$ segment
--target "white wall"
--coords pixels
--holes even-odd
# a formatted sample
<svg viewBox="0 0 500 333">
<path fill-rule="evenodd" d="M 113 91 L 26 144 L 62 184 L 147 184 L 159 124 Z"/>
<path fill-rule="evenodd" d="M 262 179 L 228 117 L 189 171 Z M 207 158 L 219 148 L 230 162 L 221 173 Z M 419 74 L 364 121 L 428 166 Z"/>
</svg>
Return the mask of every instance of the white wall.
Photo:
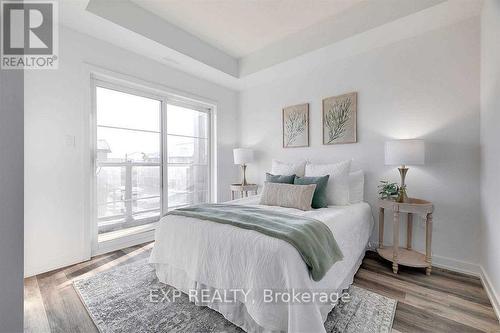
<svg viewBox="0 0 500 333">
<path fill-rule="evenodd" d="M 481 35 L 481 198 L 482 228 L 482 242 L 481 263 L 483 267 L 485 276 L 490 286 L 490 292 L 496 300 L 497 313 L 500 314 L 500 217 L 499 191 L 500 187 L 500 53 L 500 0 L 487 0 L 484 5 L 482 14 Z"/>
<path fill-rule="evenodd" d="M 262 183 L 265 172 L 270 170 L 272 158 L 287 160 L 308 159 L 315 162 L 332 162 L 354 157 L 356 167 L 366 171 L 365 197 L 376 213 L 377 185 L 380 179 L 399 180 L 396 168 L 384 166 L 384 141 L 393 138 L 424 138 L 427 145 L 427 163 L 423 166 L 410 168 L 407 180 L 409 195 L 424 198 L 435 202 L 433 250 L 435 263 L 469 271 L 477 271 L 479 231 L 479 48 L 479 22 L 478 17 L 444 28 L 342 60 L 317 64 L 305 64 L 308 72 L 243 91 L 240 95 L 240 144 L 257 149 L 258 162 L 248 167 L 250 181 Z M 358 143 L 354 144 L 322 146 L 321 125 L 321 102 L 323 98 L 353 91 L 358 91 Z M 310 102 L 310 148 L 281 148 L 281 107 Z M 416 248 L 424 249 L 423 225 L 419 222 L 415 227 Z M 389 223 L 385 237 L 390 240 L 391 228 Z M 377 240 L 377 226 L 371 240 Z"/>
<path fill-rule="evenodd" d="M 218 159 L 218 174 L 219 200 L 229 199 L 229 184 L 237 178 L 237 169 L 232 162 L 232 149 L 237 137 L 236 117 L 237 97 L 235 92 L 165 66 L 151 60 L 66 28 L 60 27 L 60 61 L 58 70 L 26 71 L 25 80 L 25 275 L 30 275 L 82 260 L 89 252 L 89 243 L 84 238 L 85 231 L 89 226 L 88 195 L 85 177 L 89 159 L 89 147 L 85 140 L 89 130 L 85 125 L 89 115 L 87 96 L 90 82 L 85 69 L 85 62 L 160 85 L 215 101 L 217 105 Z M 73 148 L 64 142 L 67 135 L 76 137 L 76 144 Z"/>
</svg>

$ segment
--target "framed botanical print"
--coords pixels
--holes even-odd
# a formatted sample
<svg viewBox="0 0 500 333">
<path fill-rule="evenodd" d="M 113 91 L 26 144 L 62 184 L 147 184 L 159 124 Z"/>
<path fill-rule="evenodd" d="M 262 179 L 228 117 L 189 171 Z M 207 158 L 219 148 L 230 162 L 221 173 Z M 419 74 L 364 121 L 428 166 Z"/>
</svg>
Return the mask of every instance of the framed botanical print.
<svg viewBox="0 0 500 333">
<path fill-rule="evenodd" d="M 283 141 L 283 148 L 301 147 L 305 147 L 309 146 L 309 104 L 304 104 L 296 105 L 283 108 L 282 113 Z"/>
<path fill-rule="evenodd" d="M 355 92 L 323 99 L 323 144 L 327 145 L 334 144 L 354 143 L 357 142 L 357 93 Z"/>
</svg>

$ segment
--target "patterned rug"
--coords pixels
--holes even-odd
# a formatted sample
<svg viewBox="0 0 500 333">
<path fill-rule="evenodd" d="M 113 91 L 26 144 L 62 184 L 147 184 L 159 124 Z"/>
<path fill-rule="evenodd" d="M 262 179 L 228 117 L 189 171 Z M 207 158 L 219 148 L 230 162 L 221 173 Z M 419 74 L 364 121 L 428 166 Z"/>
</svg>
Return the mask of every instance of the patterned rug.
<svg viewBox="0 0 500 333">
<path fill-rule="evenodd" d="M 171 299 L 175 288 L 160 283 L 157 279 L 153 267 L 148 264 L 146 259 L 137 262 L 98 274 L 92 277 L 74 282 L 74 286 L 94 322 L 101 333 L 130 332 L 144 333 L 159 332 L 242 332 L 242 330 L 228 321 L 219 313 L 207 307 L 197 306 L 189 301 L 188 296 L 184 294 L 174 302 L 152 302 L 150 290 L 161 290 Z M 327 332 L 343 333 L 386 332 L 391 331 L 397 301 L 355 286 L 351 286 L 348 291 L 351 296 L 350 302 L 340 302 L 328 316 L 325 326 Z"/>
</svg>

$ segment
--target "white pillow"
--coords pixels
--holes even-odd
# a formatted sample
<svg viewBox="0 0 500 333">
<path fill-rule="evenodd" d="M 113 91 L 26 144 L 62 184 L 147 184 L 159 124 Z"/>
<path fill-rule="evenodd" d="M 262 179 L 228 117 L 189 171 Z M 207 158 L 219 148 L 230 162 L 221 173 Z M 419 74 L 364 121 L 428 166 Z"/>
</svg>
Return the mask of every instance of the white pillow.
<svg viewBox="0 0 500 333">
<path fill-rule="evenodd" d="M 273 159 L 272 162 L 272 168 L 270 173 L 274 175 L 295 175 L 300 177 L 304 176 L 306 161 L 301 161 L 292 163 L 288 163 Z"/>
<path fill-rule="evenodd" d="M 349 173 L 351 162 L 351 160 L 347 160 L 339 163 L 331 164 L 307 164 L 305 168 L 305 177 L 315 177 L 329 175 L 327 190 L 328 205 L 349 205 Z"/>
<path fill-rule="evenodd" d="M 316 184 L 304 185 L 300 185 L 266 182 L 265 181 L 259 204 L 263 205 L 276 206 L 294 208 L 302 210 L 312 210 L 311 206 Z"/>
<path fill-rule="evenodd" d="M 362 170 L 358 170 L 360 171 L 351 172 L 349 175 L 349 202 L 352 204 L 360 202 L 362 202 L 364 198 L 364 174 Z"/>
</svg>

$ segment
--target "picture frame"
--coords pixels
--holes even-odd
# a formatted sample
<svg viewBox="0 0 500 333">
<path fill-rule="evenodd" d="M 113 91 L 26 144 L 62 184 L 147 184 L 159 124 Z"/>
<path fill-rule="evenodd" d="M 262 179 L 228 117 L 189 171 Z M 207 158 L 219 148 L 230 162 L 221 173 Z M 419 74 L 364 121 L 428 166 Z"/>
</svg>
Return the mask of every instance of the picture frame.
<svg viewBox="0 0 500 333">
<path fill-rule="evenodd" d="M 282 140 L 283 148 L 288 148 L 309 147 L 309 103 L 305 103 L 286 107 L 282 109 Z"/>
<path fill-rule="evenodd" d="M 323 130 L 322 132 L 324 145 L 357 143 L 357 92 L 352 92 L 350 93 L 344 94 L 323 99 L 322 104 L 322 124 Z"/>
</svg>

